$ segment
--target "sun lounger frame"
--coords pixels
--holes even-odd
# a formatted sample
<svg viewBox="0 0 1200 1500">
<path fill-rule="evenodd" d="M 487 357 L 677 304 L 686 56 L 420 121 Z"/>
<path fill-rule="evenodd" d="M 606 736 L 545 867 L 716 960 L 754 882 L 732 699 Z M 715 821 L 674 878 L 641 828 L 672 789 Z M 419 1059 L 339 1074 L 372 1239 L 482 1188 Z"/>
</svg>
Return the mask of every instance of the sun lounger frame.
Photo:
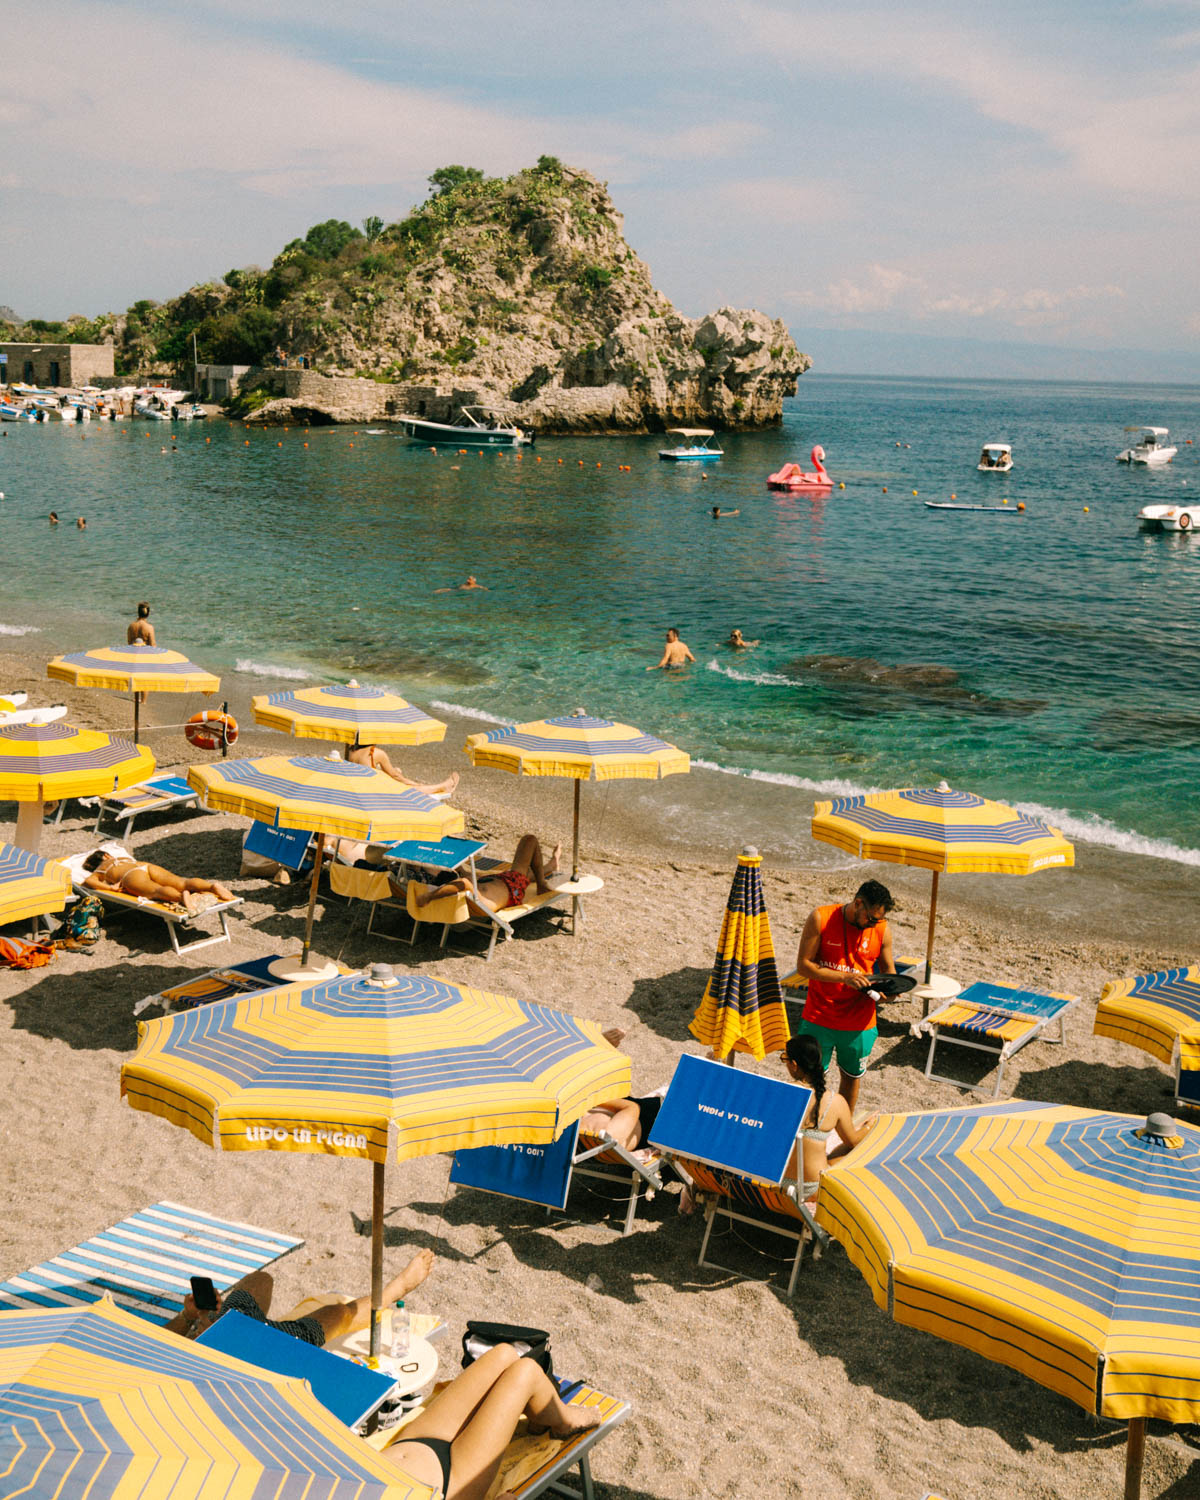
<svg viewBox="0 0 1200 1500">
<path fill-rule="evenodd" d="M 78 880 L 72 885 L 79 896 L 97 896 L 105 905 L 119 911 L 139 912 L 165 922 L 174 952 L 178 955 L 232 940 L 227 918 L 228 912 L 243 903 L 243 898 L 236 896 L 230 902 L 220 902 L 194 914 L 175 910 L 163 903 L 114 891 L 103 891 L 88 887 Z M 219 934 L 206 933 L 193 941 L 180 944 L 178 928 L 191 929 L 202 919 L 211 916 L 219 917 L 221 929 Z"/>
<path fill-rule="evenodd" d="M 115 795 L 98 799 L 98 807 L 93 832 L 98 834 L 104 817 L 113 809 L 122 809 L 111 813 L 112 822 L 121 826 L 121 836 L 127 836 L 132 830 L 135 819 L 143 814 L 188 806 L 199 807 L 199 793 L 189 787 L 184 791 L 164 791 L 153 796 L 152 800 L 133 807 L 124 806 L 126 799 L 136 793 L 150 793 L 154 791 L 156 777 L 151 777 L 146 781 Z M 177 780 L 182 779 L 172 775 L 169 779 Z"/>
<path fill-rule="evenodd" d="M 455 919 L 441 922 L 443 929 L 439 947 L 445 948 L 451 927 L 468 925 L 490 929 L 490 939 L 484 957 L 489 962 L 493 956 L 498 939 L 510 940 L 514 935 L 513 924 L 534 913 L 553 906 L 557 901 L 571 898 L 573 891 L 553 889 L 541 895 L 536 895 L 516 906 L 493 912 L 465 893 L 460 893 Z M 415 916 L 415 896 L 430 888 L 426 883 L 409 880 L 407 912 L 414 922 L 410 945 L 415 943 L 421 925 L 439 926 L 438 919 L 425 919 Z M 495 871 L 487 870 L 488 876 L 510 867 L 505 863 Z"/>
<path fill-rule="evenodd" d="M 629 1190 L 621 1237 L 627 1237 L 632 1231 L 643 1185 L 648 1202 L 663 1186 L 661 1169 L 667 1158 L 659 1152 L 648 1162 L 640 1161 L 622 1147 L 608 1133 L 596 1136 L 581 1134 L 572 1165 L 572 1178 L 576 1175 L 622 1185 L 628 1182 Z M 583 1165 L 592 1161 L 592 1166 Z"/>
<path fill-rule="evenodd" d="M 950 1011 L 965 1006 L 981 1015 L 1006 1013 L 1003 999 L 973 999 L 970 992 L 977 986 L 971 986 L 920 1023 L 921 1029 L 929 1031 L 930 1045 L 924 1072 L 926 1077 L 977 1093 L 989 1094 L 985 1083 L 974 1084 L 932 1071 L 937 1043 L 983 1052 L 996 1058 L 999 1062 L 990 1098 L 999 1098 L 1006 1063 L 1032 1041 L 1040 1039 L 1054 1045 L 1065 1045 L 1067 1015 L 1079 1001 L 1080 996 L 1051 992 L 1039 993 L 1017 990 L 1008 986 L 995 986 L 993 990 L 1007 990 L 1014 998 L 1022 995 L 1061 1002 L 1050 1014 L 1040 1017 L 1023 1011 L 1015 1003 L 1008 1018 L 1010 1024 L 1025 1022 L 1025 1028 L 1016 1037 L 973 1040 L 963 1036 L 959 1025 L 947 1025 L 941 1019 Z M 1058 1022 L 1058 1036 L 1048 1035 L 1048 1028 Z"/>
</svg>

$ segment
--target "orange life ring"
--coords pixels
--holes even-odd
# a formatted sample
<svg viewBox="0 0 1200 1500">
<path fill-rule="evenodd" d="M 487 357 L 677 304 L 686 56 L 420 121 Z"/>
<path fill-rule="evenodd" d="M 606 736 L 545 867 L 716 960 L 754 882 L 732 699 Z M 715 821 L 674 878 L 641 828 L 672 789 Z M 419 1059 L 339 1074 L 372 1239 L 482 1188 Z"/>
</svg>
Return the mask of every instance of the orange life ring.
<svg viewBox="0 0 1200 1500">
<path fill-rule="evenodd" d="M 198 748 L 212 750 L 235 743 L 238 737 L 238 725 L 233 716 L 214 710 L 203 710 L 193 715 L 184 726 L 184 733 L 189 743 Z"/>
<path fill-rule="evenodd" d="M 1178 518 L 1179 529 L 1185 531 L 1191 527 L 1191 514 L 1187 511 L 1183 511 Z"/>
</svg>

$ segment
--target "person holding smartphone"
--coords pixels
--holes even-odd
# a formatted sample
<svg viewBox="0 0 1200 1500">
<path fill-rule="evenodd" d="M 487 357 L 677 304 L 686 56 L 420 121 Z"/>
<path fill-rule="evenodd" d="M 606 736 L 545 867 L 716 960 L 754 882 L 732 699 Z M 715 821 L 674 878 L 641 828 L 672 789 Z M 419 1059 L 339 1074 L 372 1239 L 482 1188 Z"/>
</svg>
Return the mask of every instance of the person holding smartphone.
<svg viewBox="0 0 1200 1500">
<path fill-rule="evenodd" d="M 183 1310 L 165 1325 L 168 1331 L 194 1339 L 227 1311 L 236 1311 L 318 1348 L 368 1325 L 372 1306 L 369 1292 L 347 1303 L 333 1303 L 319 1306 L 306 1316 L 293 1320 L 273 1320 L 268 1317 L 273 1291 L 273 1277 L 261 1270 L 249 1273 L 221 1296 L 207 1277 L 191 1277 L 192 1291 L 185 1296 Z M 419 1250 L 406 1267 L 383 1288 L 384 1307 L 406 1297 L 426 1280 L 433 1267 L 434 1259 L 431 1250 Z"/>
</svg>

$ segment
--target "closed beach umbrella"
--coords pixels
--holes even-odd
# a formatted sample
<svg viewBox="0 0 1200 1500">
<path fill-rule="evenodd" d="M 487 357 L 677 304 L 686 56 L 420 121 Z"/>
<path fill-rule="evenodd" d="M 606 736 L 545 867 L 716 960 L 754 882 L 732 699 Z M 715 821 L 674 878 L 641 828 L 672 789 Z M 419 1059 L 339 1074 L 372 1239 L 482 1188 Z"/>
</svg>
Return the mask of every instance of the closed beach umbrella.
<svg viewBox="0 0 1200 1500">
<path fill-rule="evenodd" d="M 253 697 L 252 710 L 256 723 L 297 737 L 339 741 L 347 743 L 417 745 L 442 741 L 447 727 L 397 694 L 381 689 L 361 686 L 353 681 L 345 685 L 328 685 Z"/>
<path fill-rule="evenodd" d="M 941 873 L 996 873 L 1024 875 L 1074 864 L 1074 847 L 1057 830 L 1004 804 L 969 792 L 951 790 L 944 781 L 935 788 L 912 788 L 843 797 L 816 803 L 811 824 L 812 837 L 866 859 L 915 866 L 933 872 L 926 951 L 925 984 L 931 977 L 939 878 Z"/>
<path fill-rule="evenodd" d="M 317 1401 L 305 1380 L 279 1376 L 156 1327 L 104 1299 L 83 1309 L 0 1312 L 0 1469 L 4 1495 L 77 1500 L 281 1500 L 285 1495 L 324 1500 L 432 1500 L 433 1491 L 384 1460 Z"/>
<path fill-rule="evenodd" d="M 841 1242 L 880 1305 L 898 1322 L 925 1330 L 1019 1371 L 1096 1415 L 1130 1423 L 1125 1496 L 1138 1495 L 1145 1419 L 1191 1424 L 1200 1418 L 1200 1133 L 1157 1114 L 1143 1124 L 1133 1117 L 1041 1103 L 1011 1102 L 882 1118 L 855 1151 L 822 1174 L 817 1221 Z"/>
<path fill-rule="evenodd" d="M 589 715 L 578 709 L 572 715 L 498 728 L 468 736 L 465 748 L 474 765 L 499 768 L 521 775 L 574 778 L 574 840 L 572 880 L 578 880 L 580 783 L 587 780 L 654 779 L 690 771 L 688 754 L 631 726 Z"/>
<path fill-rule="evenodd" d="M 0 925 L 63 910 L 71 893 L 71 876 L 69 870 L 59 862 L 44 859 L 36 854 L 9 844 L 0 843 Z"/>
<path fill-rule="evenodd" d="M 140 782 L 153 772 L 156 759 L 150 750 L 99 731 L 83 730 L 59 721 L 48 724 L 11 725 L 0 729 L 0 801 L 17 801 L 20 807 L 14 843 L 31 852 L 38 851 L 46 801 L 69 797 L 104 796 Z"/>
<path fill-rule="evenodd" d="M 762 860 L 756 849 L 746 848 L 740 853 L 722 925 L 716 957 L 701 1003 L 689 1028 L 694 1037 L 711 1048 L 715 1057 L 731 1059 L 733 1051 L 748 1052 L 759 1060 L 783 1048 L 790 1034 L 778 975 L 760 871 Z"/>
<path fill-rule="evenodd" d="M 151 692 L 215 694 L 221 685 L 219 677 L 196 665 L 178 652 L 141 643 L 56 656 L 47 665 L 47 676 L 83 687 L 92 687 L 132 693 L 134 706 L 134 741 L 138 741 L 140 695 Z"/>
<path fill-rule="evenodd" d="M 318 834 L 304 940 L 298 970 L 288 960 L 274 970 L 282 977 L 317 978 L 337 971 L 330 966 L 309 966 L 308 957 L 326 835 L 370 842 L 387 842 L 405 839 L 439 840 L 464 828 L 464 815 L 423 793 L 400 785 L 393 778 L 370 767 L 344 761 L 337 757 L 273 757 L 224 761 L 189 767 L 188 780 L 206 806 L 265 822 L 275 827 L 305 830 Z"/>
<path fill-rule="evenodd" d="M 1107 984 L 1103 989 L 1094 1024 L 1094 1034 L 1109 1036 L 1140 1049 L 1170 1064 L 1178 1054 L 1179 1069 L 1178 1092 L 1180 1099 L 1200 1109 L 1200 965 L 1140 975 Z"/>
<path fill-rule="evenodd" d="M 139 1024 L 138 1051 L 121 1069 L 121 1090 L 132 1106 L 180 1124 L 215 1149 L 295 1151 L 369 1159 L 373 1164 L 372 1297 L 377 1308 L 381 1300 L 384 1171 L 386 1162 L 489 1145 L 552 1142 L 596 1102 L 628 1095 L 631 1085 L 629 1060 L 604 1041 L 598 1023 L 580 1020 L 548 1006 L 499 996 L 423 975 L 396 975 L 384 964 L 370 972 L 224 1001 Z"/>
</svg>

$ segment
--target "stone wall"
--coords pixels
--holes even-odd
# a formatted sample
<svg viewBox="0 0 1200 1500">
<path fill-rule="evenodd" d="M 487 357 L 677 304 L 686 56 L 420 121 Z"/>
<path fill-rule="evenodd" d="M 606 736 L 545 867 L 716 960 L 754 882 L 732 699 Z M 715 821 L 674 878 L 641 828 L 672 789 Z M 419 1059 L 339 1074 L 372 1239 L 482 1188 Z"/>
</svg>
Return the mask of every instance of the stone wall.
<svg viewBox="0 0 1200 1500">
<path fill-rule="evenodd" d="M 305 370 L 289 369 L 271 373 L 271 384 L 293 411 L 311 409 L 336 422 L 363 422 L 395 419 L 404 415 L 422 416 L 434 421 L 452 421 L 463 405 L 474 405 L 485 399 L 478 388 L 443 388 L 413 383 L 386 383 L 355 377 L 332 377 Z M 256 418 L 270 420 L 276 415 L 266 408 Z"/>
<path fill-rule="evenodd" d="M 114 352 L 112 344 L 101 345 L 0 342 L 0 352 L 7 355 L 7 378 L 7 383 L 29 383 L 39 386 L 76 387 L 92 383 L 98 378 L 114 375 Z"/>
</svg>

